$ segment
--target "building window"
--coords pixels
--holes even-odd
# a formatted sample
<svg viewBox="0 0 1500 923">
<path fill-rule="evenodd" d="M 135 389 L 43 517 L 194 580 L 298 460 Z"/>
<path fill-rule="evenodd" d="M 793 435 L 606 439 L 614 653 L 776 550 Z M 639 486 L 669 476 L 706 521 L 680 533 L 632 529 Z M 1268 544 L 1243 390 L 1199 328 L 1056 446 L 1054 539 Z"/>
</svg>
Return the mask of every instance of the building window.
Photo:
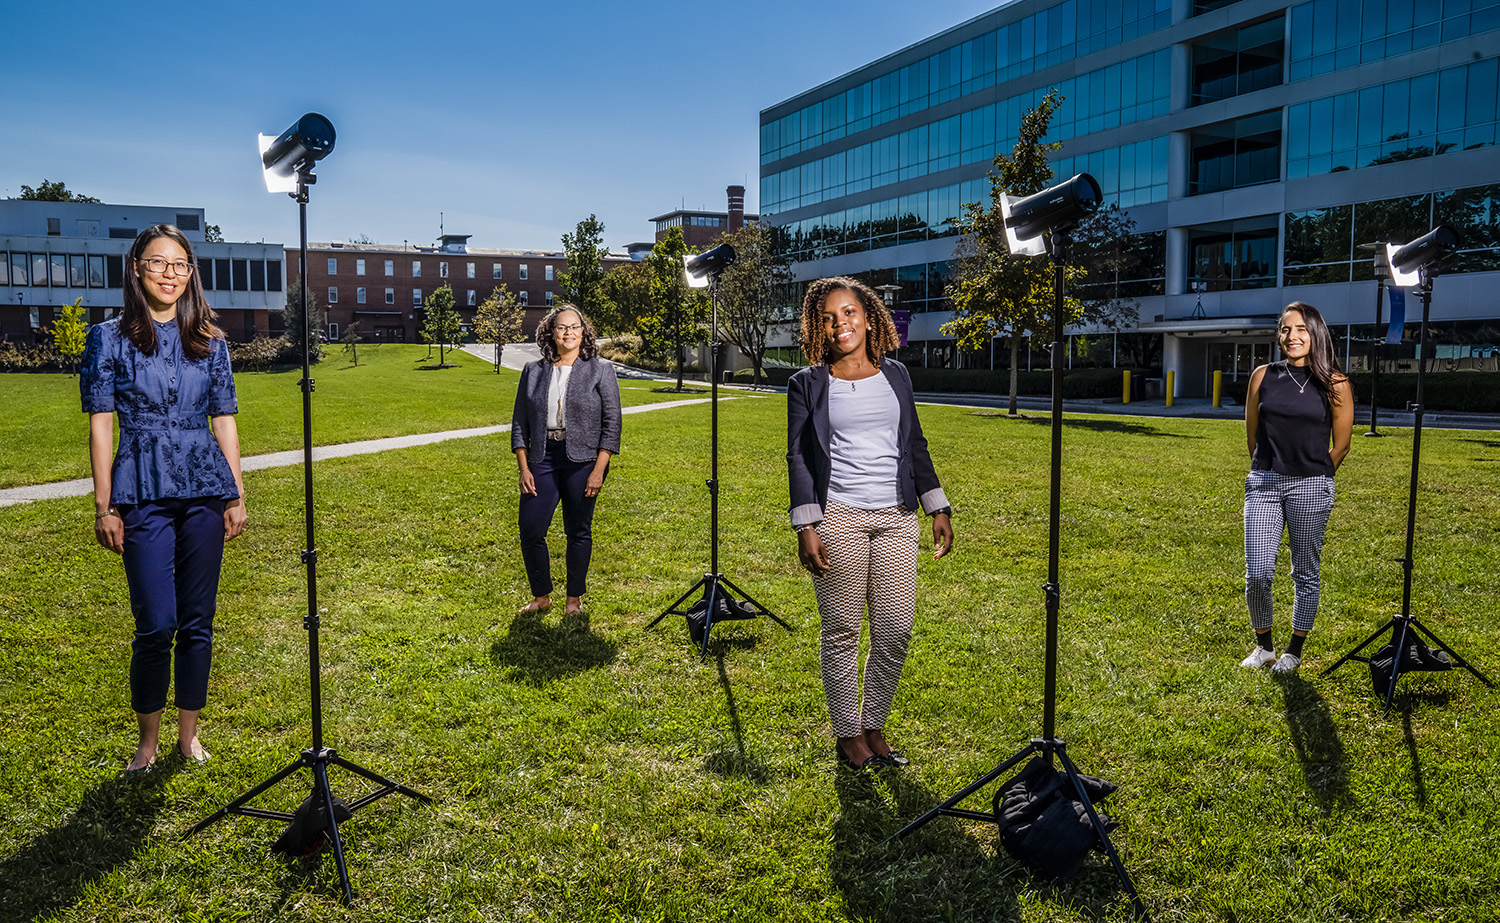
<svg viewBox="0 0 1500 923">
<path fill-rule="evenodd" d="M 82 288 L 87 286 L 87 261 L 84 255 L 68 255 L 68 282 L 70 287 Z"/>
<path fill-rule="evenodd" d="M 249 268 L 247 259 L 231 259 L 232 277 L 232 287 L 234 291 L 249 291 Z"/>
<path fill-rule="evenodd" d="M 282 260 L 266 260 L 267 290 L 273 292 L 282 292 Z"/>
<path fill-rule="evenodd" d="M 1187 287 L 1189 291 L 1223 291 L 1275 287 L 1277 279 L 1277 215 L 1189 229 L 1190 274 Z"/>
<path fill-rule="evenodd" d="M 327 293 L 327 303 L 334 304 L 338 302 L 338 289 L 334 286 L 329 286 Z"/>
<path fill-rule="evenodd" d="M 338 324 L 334 322 L 330 322 L 328 325 L 328 339 L 331 341 L 337 341 L 339 337 L 339 329 Z"/>
<path fill-rule="evenodd" d="M 1193 105 L 1229 98 L 1280 84 L 1282 75 L 1284 19 L 1278 18 L 1245 27 L 1233 33 L 1209 37 L 1192 47 L 1192 83 Z"/>
<path fill-rule="evenodd" d="M 440 261 L 439 266 L 439 278 L 449 278 L 449 265 L 447 261 Z"/>
<path fill-rule="evenodd" d="M 47 236 L 60 236 L 61 232 L 60 228 L 61 218 L 47 218 Z"/>
<path fill-rule="evenodd" d="M 103 256 L 89 255 L 88 260 L 88 280 L 90 288 L 105 288 L 105 265 Z M 201 261 L 206 263 L 209 261 Z"/>
<path fill-rule="evenodd" d="M 552 264 L 546 264 L 544 268 L 544 277 L 546 281 L 554 281 L 554 268 Z"/>
<path fill-rule="evenodd" d="M 250 279 L 250 290 L 253 292 L 261 292 L 266 291 L 266 280 L 265 276 L 266 264 L 265 260 L 254 259 L 249 261 Z"/>
<path fill-rule="evenodd" d="M 364 276 L 366 272 L 366 261 L 363 259 L 356 259 L 356 276 Z"/>
<path fill-rule="evenodd" d="M 365 287 L 358 287 L 356 290 L 356 304 L 365 304 L 367 301 L 367 291 Z"/>
<path fill-rule="evenodd" d="M 53 253 L 48 256 L 50 267 L 50 282 L 52 286 L 63 287 L 67 285 L 66 262 L 66 255 Z"/>
<path fill-rule="evenodd" d="M 385 303 L 389 305 L 395 305 L 395 289 L 388 286 L 385 290 Z"/>
<path fill-rule="evenodd" d="M 327 258 L 327 274 L 332 276 L 337 274 L 337 258 Z"/>
<path fill-rule="evenodd" d="M 119 228 L 111 227 L 108 232 L 108 236 L 113 239 L 126 239 L 133 240 L 138 234 L 137 230 L 133 228 Z"/>
<path fill-rule="evenodd" d="M 467 292 L 467 306 L 473 307 L 477 305 L 476 294 L 476 290 L 470 288 Z"/>
<path fill-rule="evenodd" d="M 384 276 L 390 277 L 394 275 L 394 260 L 384 260 Z"/>
<path fill-rule="evenodd" d="M 1229 123 L 1202 127 L 1191 134 L 1190 194 L 1195 195 L 1222 191 L 1278 181 L 1281 177 L 1281 112 L 1277 111 L 1248 117 Z"/>
<path fill-rule="evenodd" d="M 468 262 L 466 265 L 466 272 L 467 278 L 472 279 L 476 278 L 476 263 L 472 262 Z"/>
<path fill-rule="evenodd" d="M 418 260 L 412 260 L 412 269 L 411 274 L 413 278 L 420 278 L 422 274 L 422 263 Z"/>
<path fill-rule="evenodd" d="M 419 289 L 413 289 L 413 300 L 412 302 L 414 306 L 421 306 L 423 302 L 422 290 L 418 288 Z"/>
<path fill-rule="evenodd" d="M 519 299 L 519 303 L 523 306 L 529 306 L 529 292 L 524 290 L 523 290 L 518 293 Z"/>
<path fill-rule="evenodd" d="M 502 277 L 502 271 L 500 262 L 492 263 L 492 278 L 499 281 Z"/>
<path fill-rule="evenodd" d="M 226 258 L 217 258 L 215 261 L 215 289 L 221 291 L 226 291 L 231 289 L 231 261 Z"/>
<path fill-rule="evenodd" d="M 179 213 L 175 215 L 176 221 L 176 225 L 180 230 L 187 231 L 196 231 L 200 230 L 200 223 L 199 216 L 195 213 Z"/>
<path fill-rule="evenodd" d="M 519 279 L 522 281 L 527 281 L 529 277 L 528 268 L 528 264 L 523 263 L 518 266 Z"/>
<path fill-rule="evenodd" d="M 550 307 L 554 305 L 555 292 L 550 291 L 545 292 L 545 304 Z"/>
</svg>

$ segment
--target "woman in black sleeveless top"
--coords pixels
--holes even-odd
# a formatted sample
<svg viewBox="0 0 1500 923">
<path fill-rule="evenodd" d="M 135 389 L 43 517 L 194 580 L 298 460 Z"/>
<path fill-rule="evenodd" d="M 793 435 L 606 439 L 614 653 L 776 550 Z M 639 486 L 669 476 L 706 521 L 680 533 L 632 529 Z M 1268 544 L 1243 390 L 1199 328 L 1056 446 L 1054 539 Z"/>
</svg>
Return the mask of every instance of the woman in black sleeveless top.
<svg viewBox="0 0 1500 923">
<path fill-rule="evenodd" d="M 1330 333 L 1317 309 L 1296 301 L 1282 311 L 1277 339 L 1285 359 L 1257 368 L 1251 375 L 1245 407 L 1248 447 L 1253 462 L 1245 486 L 1246 599 L 1258 646 L 1240 664 L 1250 669 L 1271 665 L 1274 672 L 1289 673 L 1300 667 L 1303 642 L 1314 623 L 1320 591 L 1319 565 L 1326 524 L 1334 502 L 1334 473 L 1350 449 L 1354 397 L 1347 377 L 1339 369 Z M 1283 529 L 1288 533 L 1294 585 L 1293 633 L 1280 659 L 1276 657 L 1272 635 L 1272 582 Z"/>
</svg>

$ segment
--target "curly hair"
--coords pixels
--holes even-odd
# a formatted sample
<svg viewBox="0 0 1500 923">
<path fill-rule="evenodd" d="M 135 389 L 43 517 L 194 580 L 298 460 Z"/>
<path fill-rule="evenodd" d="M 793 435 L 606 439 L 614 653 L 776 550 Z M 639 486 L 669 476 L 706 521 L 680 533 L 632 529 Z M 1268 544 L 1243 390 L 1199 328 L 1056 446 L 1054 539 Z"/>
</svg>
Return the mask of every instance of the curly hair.
<svg viewBox="0 0 1500 923">
<path fill-rule="evenodd" d="M 814 366 L 828 364 L 830 345 L 825 329 L 822 312 L 826 300 L 834 291 L 847 290 L 853 293 L 864 309 L 868 327 L 865 344 L 868 357 L 873 364 L 878 364 L 881 356 L 899 347 L 899 336 L 891 314 L 880 297 L 868 286 L 853 278 L 840 276 L 823 278 L 810 283 L 805 296 L 801 316 L 801 336 L 804 354 L 809 364 Z"/>
<path fill-rule="evenodd" d="M 1348 379 L 1340 368 L 1332 336 L 1321 313 L 1314 306 L 1295 300 L 1286 306 L 1281 313 L 1281 317 L 1292 311 L 1301 313 L 1309 335 L 1309 366 L 1313 377 L 1330 405 L 1338 403 L 1340 398 L 1334 386 Z"/>
<path fill-rule="evenodd" d="M 126 258 L 127 270 L 124 275 L 124 288 L 120 327 L 123 334 L 145 355 L 155 355 L 157 348 L 157 339 L 145 290 L 139 276 L 139 262 L 148 246 L 157 239 L 167 238 L 181 247 L 192 269 L 176 305 L 176 321 L 184 353 L 192 359 L 200 360 L 209 357 L 211 339 L 224 339 L 224 332 L 216 325 L 217 315 L 207 301 L 191 244 L 178 228 L 169 224 L 157 224 L 144 229 L 134 241 Z"/>
<path fill-rule="evenodd" d="M 560 314 L 565 311 L 571 311 L 576 314 L 583 328 L 580 347 L 579 358 L 585 360 L 595 358 L 598 354 L 595 331 L 585 314 L 575 304 L 563 303 L 552 308 L 540 321 L 535 332 L 535 339 L 540 351 L 543 362 L 550 366 L 558 360 L 559 354 L 553 336 L 553 332 Z"/>
</svg>

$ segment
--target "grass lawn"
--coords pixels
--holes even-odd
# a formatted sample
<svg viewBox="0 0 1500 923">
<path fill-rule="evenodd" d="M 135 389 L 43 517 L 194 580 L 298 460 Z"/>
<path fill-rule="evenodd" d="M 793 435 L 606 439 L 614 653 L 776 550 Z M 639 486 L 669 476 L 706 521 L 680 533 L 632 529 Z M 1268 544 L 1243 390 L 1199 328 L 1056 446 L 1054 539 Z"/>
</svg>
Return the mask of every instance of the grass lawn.
<svg viewBox="0 0 1500 923">
<path fill-rule="evenodd" d="M 943 818 L 896 846 L 883 839 L 1040 733 L 1049 426 L 962 408 L 925 407 L 922 418 L 955 511 L 955 555 L 921 564 L 918 624 L 888 734 L 914 764 L 870 779 L 836 771 L 818 674 L 816 610 L 785 522 L 784 405 L 775 397 L 723 404 L 721 564 L 731 578 L 799 628 L 788 634 L 767 620 L 725 624 L 700 664 L 678 618 L 644 629 L 707 565 L 707 406 L 633 416 L 599 508 L 587 618 L 517 616 L 528 595 L 516 545 L 514 490 L 505 437 L 484 437 L 318 464 L 317 472 L 326 739 L 344 755 L 432 795 L 431 808 L 391 796 L 344 825 L 357 905 L 342 909 L 331 858 L 288 863 L 266 854 L 278 824 L 231 817 L 184 843 L 183 832 L 308 745 L 300 469 L 249 473 L 251 529 L 227 553 L 205 739 L 215 758 L 199 769 L 171 762 L 139 784 L 116 778 L 135 741 L 126 695 L 130 613 L 119 563 L 92 543 L 87 503 L 66 499 L 0 509 L 0 920 L 872 920 L 1124 921 L 1130 910 L 1107 863 L 1094 856 L 1072 883 L 1041 885 L 999 850 L 993 826 Z M 1220 421 L 1071 416 L 1066 431 L 1058 729 L 1081 768 L 1121 786 L 1103 807 L 1121 823 L 1113 839 L 1156 921 L 1500 920 L 1500 694 L 1464 673 L 1409 675 L 1384 718 L 1362 664 L 1317 674 L 1399 610 L 1410 431 L 1357 442 L 1341 474 L 1325 552 L 1323 606 L 1301 676 L 1284 681 L 1236 667 L 1251 642 L 1242 594 L 1241 493 L 1245 465 L 1243 427 Z M 1444 639 L 1497 679 L 1495 600 L 1500 583 L 1500 455 L 1494 435 L 1445 430 L 1425 432 L 1413 609 Z M 427 403 L 340 430 L 340 438 L 495 420 L 510 398 L 484 391 L 477 362 Z M 243 428 L 290 441 L 291 424 L 262 422 L 261 376 L 242 376 Z M 319 418 L 333 423 L 340 379 L 357 371 L 319 370 Z M 260 802 L 290 808 L 306 793 L 299 774 Z M 335 770 L 334 790 L 351 799 L 365 784 Z M 1290 580 L 1281 577 L 1277 609 L 1289 612 Z M 10 432 L 17 410 L 3 403 L 0 432 Z"/>
<path fill-rule="evenodd" d="M 359 366 L 352 365 L 341 347 L 333 346 L 312 373 L 315 384 L 314 421 L 317 445 L 509 423 L 519 372 L 505 368 L 495 374 L 493 365 L 462 351 L 447 351 L 444 368 L 438 370 L 436 351 L 429 360 L 426 346 L 388 344 L 366 345 L 359 350 Z M 88 477 L 87 416 L 80 412 L 79 379 L 67 374 L 0 374 L 0 488 Z M 264 373 L 236 373 L 236 385 L 241 406 L 255 411 L 241 415 L 238 426 L 245 456 L 297 448 L 302 444 L 300 367 Z M 622 401 L 626 406 L 694 396 L 656 392 L 659 382 L 621 381 Z"/>
</svg>

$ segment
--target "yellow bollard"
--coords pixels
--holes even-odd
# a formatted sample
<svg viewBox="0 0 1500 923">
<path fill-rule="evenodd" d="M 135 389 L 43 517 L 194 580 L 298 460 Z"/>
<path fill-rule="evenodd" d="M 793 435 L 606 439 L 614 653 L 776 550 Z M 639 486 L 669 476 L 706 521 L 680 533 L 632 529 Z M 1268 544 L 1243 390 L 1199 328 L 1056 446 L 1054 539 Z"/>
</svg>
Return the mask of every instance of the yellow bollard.
<svg viewBox="0 0 1500 923">
<path fill-rule="evenodd" d="M 1169 369 L 1165 374 L 1165 386 L 1164 391 L 1166 407 L 1172 407 L 1174 402 L 1175 386 L 1175 371 Z"/>
<path fill-rule="evenodd" d="M 1127 369 L 1123 371 L 1123 392 L 1122 403 L 1127 404 L 1131 403 L 1131 371 Z"/>
<path fill-rule="evenodd" d="M 1222 370 L 1216 370 L 1213 375 L 1213 395 L 1212 406 L 1219 409 L 1222 405 L 1222 382 L 1223 374 Z"/>
</svg>

